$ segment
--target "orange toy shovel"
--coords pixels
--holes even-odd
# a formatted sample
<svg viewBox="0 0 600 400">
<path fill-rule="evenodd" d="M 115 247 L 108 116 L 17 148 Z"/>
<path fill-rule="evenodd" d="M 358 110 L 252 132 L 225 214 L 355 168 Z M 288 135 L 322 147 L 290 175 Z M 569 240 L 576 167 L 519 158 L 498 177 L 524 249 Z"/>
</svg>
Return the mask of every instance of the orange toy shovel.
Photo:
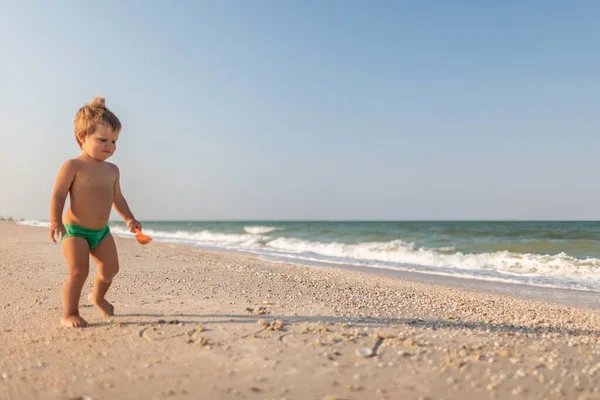
<svg viewBox="0 0 600 400">
<path fill-rule="evenodd" d="M 136 228 L 135 229 L 136 239 L 138 242 L 139 243 L 143 245 L 150 243 L 152 240 L 152 238 L 142 233 L 140 229 Z"/>
</svg>

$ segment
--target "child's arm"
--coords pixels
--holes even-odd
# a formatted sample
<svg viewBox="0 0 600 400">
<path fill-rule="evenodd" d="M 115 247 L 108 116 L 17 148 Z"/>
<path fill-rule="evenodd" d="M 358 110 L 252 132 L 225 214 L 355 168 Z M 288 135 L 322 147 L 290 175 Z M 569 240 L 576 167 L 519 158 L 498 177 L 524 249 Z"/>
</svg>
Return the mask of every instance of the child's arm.
<svg viewBox="0 0 600 400">
<path fill-rule="evenodd" d="M 116 177 L 114 187 L 114 197 L 113 206 L 117 212 L 126 223 L 131 232 L 134 232 L 135 229 L 141 229 L 141 226 L 140 222 L 136 220 L 131 211 L 126 200 L 123 195 L 121 190 L 120 183 L 120 173 L 118 167 L 115 166 L 116 172 Z"/>
<path fill-rule="evenodd" d="M 65 234 L 65 229 L 62 220 L 62 216 L 66 198 L 69 192 L 72 183 L 75 177 L 78 167 L 76 161 L 72 160 L 67 160 L 61 167 L 57 175 L 50 201 L 50 230 L 49 234 L 52 241 L 56 243 L 59 238 Z"/>
</svg>

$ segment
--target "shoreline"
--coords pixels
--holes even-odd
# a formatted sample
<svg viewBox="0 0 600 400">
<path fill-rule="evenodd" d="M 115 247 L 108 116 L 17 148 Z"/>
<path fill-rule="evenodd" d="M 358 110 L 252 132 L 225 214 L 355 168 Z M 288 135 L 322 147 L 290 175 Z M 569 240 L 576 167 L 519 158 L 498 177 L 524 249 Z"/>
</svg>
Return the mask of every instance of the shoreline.
<svg viewBox="0 0 600 400">
<path fill-rule="evenodd" d="M 424 272 L 371 267 L 349 264 L 343 264 L 321 263 L 316 261 L 308 262 L 297 261 L 293 262 L 275 257 L 264 256 L 247 251 L 222 249 L 213 247 L 154 241 L 154 245 L 160 244 L 194 249 L 205 252 L 230 255 L 241 255 L 276 264 L 282 264 L 301 267 L 308 267 L 318 269 L 329 269 L 358 272 L 376 276 L 422 283 L 453 287 L 472 290 L 478 292 L 501 294 L 571 306 L 575 306 L 600 309 L 600 293 L 591 290 L 575 289 L 519 283 L 482 279 L 477 278 Z M 133 240 L 133 238 L 120 234 L 114 236 L 127 240 Z M 20 225 L 41 229 L 45 228 L 26 225 Z"/>
<path fill-rule="evenodd" d="M 91 287 L 93 265 L 82 296 L 81 314 L 91 325 L 85 329 L 60 329 L 60 288 L 67 273 L 59 246 L 49 243 L 46 231 L 13 223 L 0 223 L 0 290 L 4 294 L 0 308 L 0 399 L 61 399 L 88 396 L 94 399 L 120 398 L 307 399 L 417 398 L 442 399 L 487 398 L 598 399 L 600 315 L 596 304 L 578 303 L 574 296 L 563 302 L 562 295 L 533 294 L 515 295 L 511 289 L 450 284 L 446 281 L 414 280 L 339 269 L 300 266 L 262 261 L 260 257 L 204 250 L 158 242 L 142 247 L 130 239 L 116 237 L 121 267 L 107 298 L 116 306 L 116 316 L 105 319 L 83 300 Z"/>
<path fill-rule="evenodd" d="M 376 276 L 435 285 L 448 286 L 480 292 L 500 294 L 572 306 L 582 306 L 596 309 L 600 309 L 600 293 L 594 291 L 535 285 L 479 279 L 474 278 L 422 272 L 397 270 L 382 268 L 372 268 L 355 265 L 335 264 L 325 264 L 321 266 L 314 264 L 293 263 L 266 259 L 257 255 L 257 257 L 268 262 L 279 263 L 316 268 L 335 269 L 358 272 Z"/>
<path fill-rule="evenodd" d="M 249 250 L 239 249 L 231 249 L 167 240 L 155 239 L 154 244 L 160 243 L 196 249 L 202 251 L 212 252 L 235 255 L 243 255 L 257 258 L 263 261 L 298 266 L 311 267 L 319 269 L 325 268 L 359 272 L 377 276 L 427 283 L 451 286 L 489 292 L 500 293 L 545 301 L 550 301 L 573 306 L 582 305 L 593 308 L 600 308 L 599 291 L 594 289 L 562 286 L 558 285 L 528 282 L 521 282 L 517 280 L 489 277 L 488 278 L 443 272 L 432 268 L 419 269 L 420 266 L 405 265 L 405 269 L 381 266 L 375 266 L 371 267 L 358 264 L 296 259 L 263 254 Z M 113 236 L 125 239 L 132 239 L 131 235 L 121 232 L 117 233 L 113 232 Z M 19 225 L 46 229 L 38 225 L 21 224 L 21 221 L 12 221 Z"/>
<path fill-rule="evenodd" d="M 224 249 L 214 247 L 154 240 L 154 245 L 160 244 L 194 249 L 205 252 L 230 255 L 241 255 L 276 264 L 281 264 L 319 269 L 331 269 L 358 272 L 370 275 L 430 284 L 449 286 L 477 291 L 507 295 L 571 306 L 582 306 L 595 309 L 600 309 L 600 293 L 592 290 L 582 289 L 566 288 L 548 285 L 537 285 L 526 283 L 520 283 L 489 279 L 481 279 L 459 275 L 455 276 L 441 273 L 383 268 L 368 267 L 352 264 L 338 264 L 314 261 L 308 262 L 296 261 L 292 262 L 283 258 L 272 256 L 265 256 L 248 251 Z M 21 224 L 17 221 L 11 221 L 17 225 L 40 229 L 47 229 L 43 227 Z M 112 234 L 116 237 L 127 240 L 133 240 L 133 237 L 129 237 L 122 234 Z"/>
</svg>

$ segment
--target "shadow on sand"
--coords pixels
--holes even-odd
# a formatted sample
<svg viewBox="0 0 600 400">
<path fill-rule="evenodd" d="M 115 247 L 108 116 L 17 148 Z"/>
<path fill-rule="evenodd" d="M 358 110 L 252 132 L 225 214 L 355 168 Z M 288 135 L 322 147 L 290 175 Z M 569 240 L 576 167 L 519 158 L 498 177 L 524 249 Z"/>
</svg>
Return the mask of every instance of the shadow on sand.
<svg viewBox="0 0 600 400">
<path fill-rule="evenodd" d="M 367 318 L 320 316 L 287 316 L 266 314 L 262 315 L 238 314 L 154 314 L 134 313 L 115 315 L 112 322 L 102 322 L 90 324 L 89 327 L 98 327 L 117 323 L 123 326 L 137 325 L 138 326 L 168 324 L 201 324 L 205 325 L 216 324 L 241 323 L 256 324 L 259 319 L 272 320 L 281 320 L 290 325 L 305 323 L 315 323 L 320 322 L 338 324 L 350 324 L 361 327 L 390 328 L 405 326 L 434 329 L 465 329 L 482 332 L 497 332 L 531 334 L 545 334 L 552 333 L 573 336 L 583 336 L 600 335 L 600 330 L 574 329 L 566 327 L 526 326 L 507 324 L 496 324 L 484 322 L 454 321 L 439 319 L 399 318 Z M 140 318 L 132 322 L 131 318 Z"/>
</svg>

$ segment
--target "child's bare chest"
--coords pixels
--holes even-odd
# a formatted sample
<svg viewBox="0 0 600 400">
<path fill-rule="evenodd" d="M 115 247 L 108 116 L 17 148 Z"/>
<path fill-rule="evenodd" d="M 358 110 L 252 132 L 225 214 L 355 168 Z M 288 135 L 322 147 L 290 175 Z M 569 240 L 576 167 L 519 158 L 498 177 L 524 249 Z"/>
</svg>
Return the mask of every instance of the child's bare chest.
<svg viewBox="0 0 600 400">
<path fill-rule="evenodd" d="M 73 189 L 77 190 L 108 191 L 112 192 L 116 177 L 114 170 L 108 166 L 103 166 L 87 167 L 79 169 L 75 177 L 73 184 Z"/>
</svg>

